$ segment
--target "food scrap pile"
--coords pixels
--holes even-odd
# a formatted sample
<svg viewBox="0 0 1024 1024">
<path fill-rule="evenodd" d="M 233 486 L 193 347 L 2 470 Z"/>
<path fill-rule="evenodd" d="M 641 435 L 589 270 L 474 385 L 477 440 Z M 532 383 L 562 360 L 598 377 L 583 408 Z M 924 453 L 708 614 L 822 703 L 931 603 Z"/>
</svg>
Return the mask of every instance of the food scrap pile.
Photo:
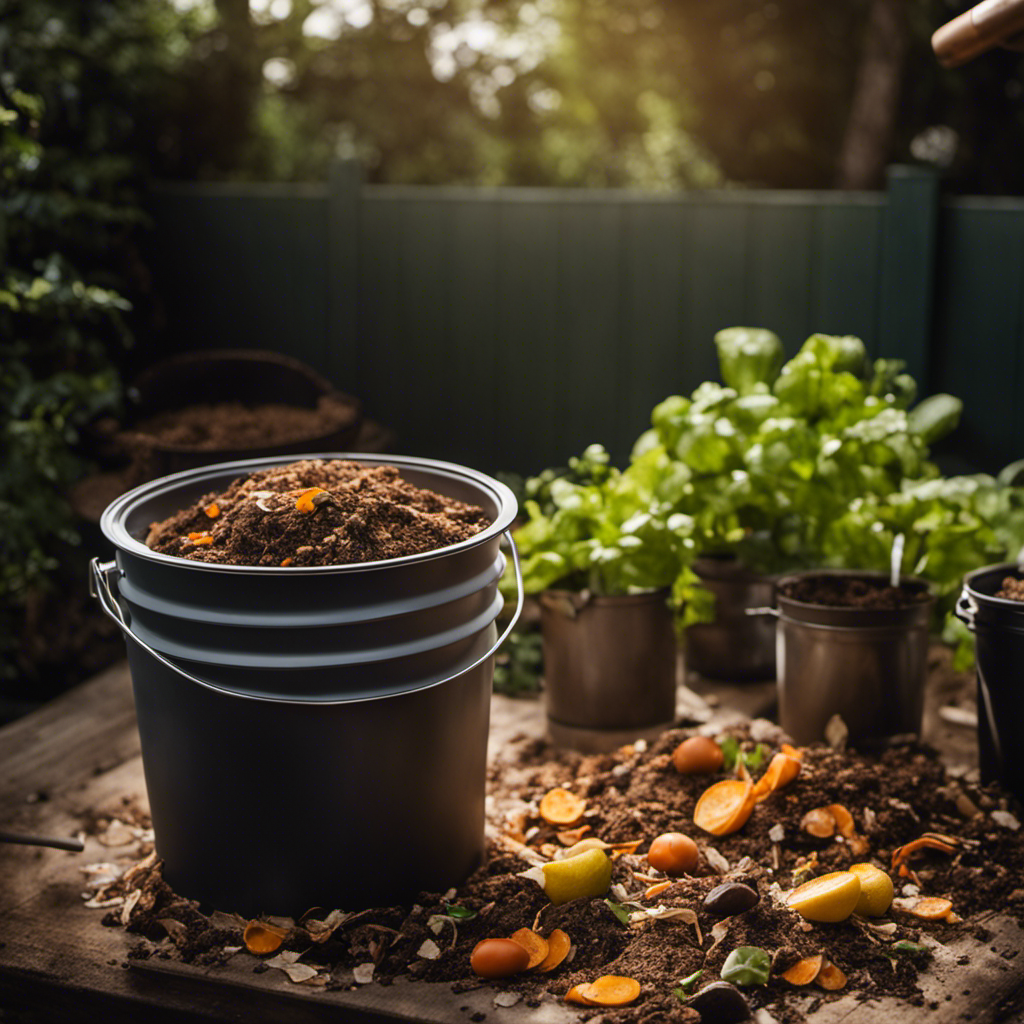
<svg viewBox="0 0 1024 1024">
<path fill-rule="evenodd" d="M 107 921 L 145 938 L 131 953 L 209 964 L 240 956 L 256 971 L 281 969 L 294 983 L 336 989 L 408 978 L 445 983 L 457 994 L 487 986 L 496 1007 L 531 1008 L 553 1000 L 587 1017 L 628 1024 L 742 1021 L 762 1008 L 782 1024 L 805 1021 L 823 1002 L 850 996 L 862 1001 L 888 996 L 925 1006 L 921 980 L 937 962 L 967 965 L 961 939 L 988 940 L 987 922 L 996 911 L 1024 924 L 1024 839 L 1016 809 L 998 790 L 946 770 L 930 748 L 903 742 L 865 756 L 819 744 L 795 750 L 772 722 L 757 720 L 711 735 L 675 728 L 649 746 L 642 741 L 607 755 L 582 756 L 525 739 L 489 771 L 487 862 L 458 889 L 420 895 L 417 904 L 351 911 L 315 909 L 296 919 L 213 916 L 166 888 L 155 855 L 116 878 L 103 878 L 89 905 L 107 909 Z"/>
<path fill-rule="evenodd" d="M 210 493 L 190 507 L 151 527 L 145 543 L 157 552 L 210 563 L 268 566 L 321 566 L 375 561 L 435 550 L 470 538 L 491 522 L 481 508 L 415 486 L 400 477 L 398 468 L 343 460 L 302 460 L 253 473 L 232 483 L 223 493 Z"/>
</svg>

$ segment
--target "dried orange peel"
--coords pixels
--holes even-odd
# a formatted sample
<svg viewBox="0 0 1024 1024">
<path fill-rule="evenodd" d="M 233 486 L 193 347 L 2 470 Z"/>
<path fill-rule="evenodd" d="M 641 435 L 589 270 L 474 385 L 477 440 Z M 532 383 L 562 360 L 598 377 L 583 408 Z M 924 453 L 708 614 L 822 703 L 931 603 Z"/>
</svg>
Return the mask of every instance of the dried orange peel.
<svg viewBox="0 0 1024 1024">
<path fill-rule="evenodd" d="M 749 780 L 730 779 L 717 782 L 707 789 L 698 800 L 694 810 L 693 822 L 705 831 L 717 836 L 723 836 L 734 832 L 743 827 L 750 816 L 755 805 L 754 786 Z"/>
<path fill-rule="evenodd" d="M 243 933 L 243 941 L 247 950 L 256 955 L 266 955 L 274 952 L 279 949 L 288 933 L 288 930 L 265 922 L 257 921 L 250 921 L 246 926 Z"/>
<path fill-rule="evenodd" d="M 312 499 L 316 495 L 323 492 L 325 489 L 318 487 L 311 487 L 300 494 L 295 503 L 295 508 L 299 511 L 307 514 L 311 513 L 316 509 Z"/>
<path fill-rule="evenodd" d="M 213 502 L 204 509 L 206 516 L 211 519 L 214 519 L 220 516 L 221 512 L 219 505 L 215 502 Z"/>
<path fill-rule="evenodd" d="M 775 754 L 763 776 L 759 779 L 754 788 L 755 801 L 759 803 L 776 791 L 788 785 L 797 778 L 802 768 L 801 762 L 798 758 L 783 752 Z"/>
<path fill-rule="evenodd" d="M 957 852 L 956 840 L 951 837 L 945 836 L 935 833 L 925 833 L 921 837 L 894 850 L 891 865 L 892 869 L 896 869 L 916 853 L 925 849 L 934 849 L 951 855 Z"/>
<path fill-rule="evenodd" d="M 563 846 L 570 847 L 581 841 L 586 833 L 590 831 L 591 825 L 585 824 L 576 828 L 559 831 L 555 836 Z"/>
<path fill-rule="evenodd" d="M 532 968 L 539 973 L 547 973 L 555 969 L 565 960 L 571 948 L 571 940 L 567 933 L 560 929 L 556 928 L 547 937 L 548 953 L 544 960 L 537 964 Z"/>
<path fill-rule="evenodd" d="M 639 982 L 632 978 L 613 975 L 605 975 L 588 984 L 575 985 L 565 996 L 566 1001 L 578 1003 L 578 1005 L 615 1007 L 629 1005 L 639 996 L 641 989 Z"/>
<path fill-rule="evenodd" d="M 531 969 L 540 965 L 548 957 L 549 949 L 548 941 L 536 932 L 525 927 L 518 930 L 508 937 L 525 949 L 529 956 L 529 960 L 526 969 Z"/>
<path fill-rule="evenodd" d="M 826 961 L 821 970 L 815 979 L 815 983 L 821 987 L 829 991 L 836 991 L 845 987 L 847 983 L 848 979 L 844 972 L 833 964 Z"/>
<path fill-rule="evenodd" d="M 801 959 L 780 975 L 783 979 L 794 985 L 801 986 L 808 985 L 816 979 L 822 970 L 825 962 L 823 954 Z"/>
<path fill-rule="evenodd" d="M 561 787 L 556 787 L 548 792 L 541 800 L 539 806 L 539 812 L 542 819 L 550 825 L 570 827 L 576 824 L 583 815 L 587 806 L 587 800 Z"/>
</svg>

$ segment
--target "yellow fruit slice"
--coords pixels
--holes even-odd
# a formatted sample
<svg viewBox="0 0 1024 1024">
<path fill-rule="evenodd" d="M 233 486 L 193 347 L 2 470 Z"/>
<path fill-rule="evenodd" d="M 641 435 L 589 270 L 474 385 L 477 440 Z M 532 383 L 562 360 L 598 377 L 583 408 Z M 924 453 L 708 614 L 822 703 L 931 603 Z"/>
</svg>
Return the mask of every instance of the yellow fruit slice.
<svg viewBox="0 0 1024 1024">
<path fill-rule="evenodd" d="M 893 882 L 888 874 L 870 863 L 857 863 L 850 866 L 849 871 L 857 875 L 861 884 L 861 894 L 854 912 L 864 916 L 877 917 L 884 915 L 890 908 L 894 895 Z"/>
<path fill-rule="evenodd" d="M 839 871 L 826 874 L 805 883 L 790 893 L 786 903 L 807 920 L 825 923 L 833 923 L 845 920 L 852 914 L 860 898 L 861 886 L 859 876 L 849 871 Z"/>
<path fill-rule="evenodd" d="M 543 889 L 553 904 L 560 904 L 576 899 L 603 895 L 610 887 L 612 872 L 612 862 L 601 849 L 591 849 L 577 855 L 543 865 L 541 869 L 544 877 Z"/>
<path fill-rule="evenodd" d="M 724 780 L 714 784 L 703 793 L 695 806 L 693 818 L 695 825 L 714 835 L 723 836 L 736 831 L 744 825 L 749 818 L 755 804 L 754 788 L 752 783 L 748 780 Z"/>
</svg>

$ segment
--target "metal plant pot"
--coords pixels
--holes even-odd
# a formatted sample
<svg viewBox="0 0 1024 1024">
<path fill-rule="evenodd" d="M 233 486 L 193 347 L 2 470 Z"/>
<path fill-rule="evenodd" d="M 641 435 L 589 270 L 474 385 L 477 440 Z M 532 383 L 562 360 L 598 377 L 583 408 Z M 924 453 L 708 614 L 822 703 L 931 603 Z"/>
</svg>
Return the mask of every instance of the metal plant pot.
<svg viewBox="0 0 1024 1024">
<path fill-rule="evenodd" d="M 774 605 L 775 578 L 749 571 L 735 558 L 702 557 L 695 561 L 693 568 L 703 584 L 715 597 L 715 618 L 713 622 L 690 625 L 685 631 L 685 663 L 687 668 L 711 679 L 738 681 L 749 681 L 774 678 L 776 669 L 775 658 L 776 636 L 775 620 L 770 617 L 747 615 L 747 609 Z"/>
<path fill-rule="evenodd" d="M 497 587 L 506 563 L 498 547 L 514 517 L 517 503 L 506 486 L 472 470 L 432 460 L 329 454 L 309 458 L 352 458 L 365 463 L 397 465 L 410 483 L 482 506 L 493 522 L 476 536 L 440 550 L 372 563 L 294 568 L 208 564 L 156 553 L 142 543 L 149 526 L 245 474 L 291 461 L 284 456 L 196 469 L 142 485 L 114 501 L 100 523 L 116 550 L 116 564 L 93 563 L 93 591 L 126 636 L 156 845 L 168 883 L 184 895 L 244 913 L 299 914 L 311 906 L 350 908 L 387 903 L 455 885 L 473 869 L 483 851 L 485 768 L 497 616 L 504 603 Z"/>
<path fill-rule="evenodd" d="M 777 644 L 780 725 L 799 744 L 822 740 L 830 718 L 837 714 L 843 718 L 853 742 L 919 731 L 922 717 L 931 613 L 934 602 L 926 581 L 917 577 L 901 577 L 901 585 L 921 590 L 921 600 L 899 609 L 870 609 L 805 603 L 785 596 L 783 589 L 791 580 L 819 576 L 885 580 L 886 574 L 846 570 L 811 570 L 778 579 Z"/>
<path fill-rule="evenodd" d="M 548 591 L 540 596 L 544 665 L 544 681 L 549 733 L 555 744 L 589 752 L 604 752 L 640 738 L 653 738 L 673 723 L 675 717 L 677 652 L 672 613 L 667 603 L 667 589 L 633 595 L 598 597 L 564 591 Z"/>
<path fill-rule="evenodd" d="M 979 765 L 984 782 L 997 781 L 1024 801 L 1024 687 L 1020 684 L 1024 675 L 1024 603 L 995 596 L 1006 577 L 1022 578 L 1021 566 L 1014 562 L 978 568 L 965 577 L 962 593 L 956 607 L 956 614 L 974 633 L 976 645 Z"/>
</svg>

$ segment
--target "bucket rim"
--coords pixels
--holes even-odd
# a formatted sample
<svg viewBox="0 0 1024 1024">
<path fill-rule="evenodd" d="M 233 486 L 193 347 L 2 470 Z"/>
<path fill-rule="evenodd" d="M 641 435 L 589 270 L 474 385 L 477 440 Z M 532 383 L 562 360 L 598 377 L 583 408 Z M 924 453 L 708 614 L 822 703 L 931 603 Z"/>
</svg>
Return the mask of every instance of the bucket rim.
<svg viewBox="0 0 1024 1024">
<path fill-rule="evenodd" d="M 454 555 L 497 539 L 510 527 L 518 511 L 517 501 L 511 489 L 500 481 L 472 468 L 440 460 L 411 456 L 369 453 L 318 452 L 268 456 L 213 464 L 166 475 L 144 483 L 122 494 L 106 507 L 99 521 L 101 532 L 121 552 L 157 564 L 192 571 L 222 573 L 231 575 L 294 576 L 355 573 L 408 566 Z M 243 474 L 306 459 L 311 460 L 347 460 L 375 466 L 388 465 L 398 468 L 432 472 L 469 483 L 490 494 L 498 506 L 498 514 L 486 528 L 468 539 L 434 550 L 378 561 L 321 566 L 257 566 L 199 562 L 154 551 L 129 533 L 124 523 L 127 513 L 143 500 L 209 478 Z"/>
<path fill-rule="evenodd" d="M 777 595 L 778 600 L 801 609 L 817 609 L 840 610 L 852 612 L 875 612 L 888 609 L 873 609 L 842 605 L 827 605 L 799 600 L 783 593 L 783 586 L 793 580 L 798 580 L 818 576 L 833 576 L 871 580 L 889 580 L 889 574 L 878 570 L 864 570 L 844 568 L 831 569 L 820 568 L 794 571 L 776 577 Z M 922 606 L 934 601 L 936 597 L 932 583 L 923 577 L 911 574 L 901 574 L 899 578 L 901 586 L 906 583 L 921 585 L 921 599 L 896 611 Z"/>
<path fill-rule="evenodd" d="M 1004 563 L 995 563 L 977 568 L 966 574 L 963 579 L 963 587 L 972 597 L 981 598 L 987 603 L 1010 610 L 1024 611 L 1024 606 L 1022 602 L 1007 598 L 1001 598 L 977 589 L 973 585 L 976 578 L 989 573 L 1002 572 L 1015 575 L 1019 578 L 1024 578 L 1024 566 L 1017 562 L 1006 562 Z"/>
</svg>

